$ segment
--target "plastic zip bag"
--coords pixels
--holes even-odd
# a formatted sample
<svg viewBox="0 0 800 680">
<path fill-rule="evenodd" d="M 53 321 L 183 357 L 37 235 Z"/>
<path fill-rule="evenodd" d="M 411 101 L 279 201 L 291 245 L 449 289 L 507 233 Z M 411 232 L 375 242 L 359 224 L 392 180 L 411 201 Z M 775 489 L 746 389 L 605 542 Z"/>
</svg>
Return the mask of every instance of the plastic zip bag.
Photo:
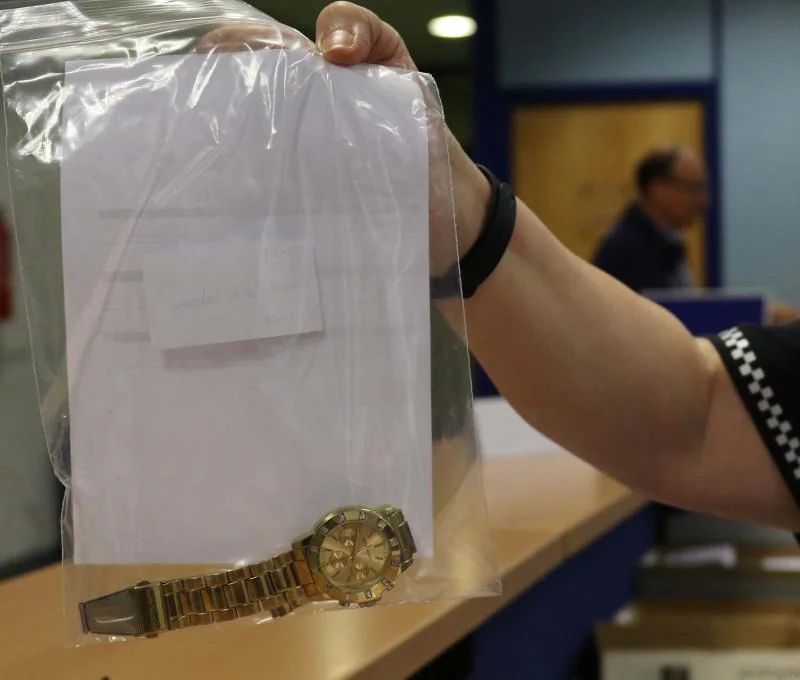
<svg viewBox="0 0 800 680">
<path fill-rule="evenodd" d="M 444 119 L 431 77 L 373 65 L 346 69 L 326 63 L 308 39 L 238 1 L 198 2 L 68 2 L 9 10 L 0 26 L 2 71 L 12 206 L 42 417 L 54 470 L 67 489 L 63 523 L 66 618 L 70 641 L 119 639 L 229 620 L 255 623 L 336 603 L 352 605 L 486 595 L 498 592 L 473 424 L 467 350 L 428 299 L 428 249 L 448 249 L 457 260 L 456 242 L 428 244 L 429 215 L 454 222 Z M 251 26 L 248 43 L 197 54 L 198 41 L 211 30 L 233 23 Z"/>
</svg>

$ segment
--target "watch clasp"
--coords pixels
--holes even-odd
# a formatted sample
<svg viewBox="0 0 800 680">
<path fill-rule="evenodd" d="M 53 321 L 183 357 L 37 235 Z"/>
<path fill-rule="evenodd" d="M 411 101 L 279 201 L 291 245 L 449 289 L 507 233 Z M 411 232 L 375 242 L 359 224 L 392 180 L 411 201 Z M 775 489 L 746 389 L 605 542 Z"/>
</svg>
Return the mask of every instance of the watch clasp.
<svg viewBox="0 0 800 680">
<path fill-rule="evenodd" d="M 130 588 L 118 591 L 80 604 L 80 613 L 83 632 L 106 635 L 137 636 L 153 637 L 168 630 L 161 584 L 143 581 Z"/>
</svg>

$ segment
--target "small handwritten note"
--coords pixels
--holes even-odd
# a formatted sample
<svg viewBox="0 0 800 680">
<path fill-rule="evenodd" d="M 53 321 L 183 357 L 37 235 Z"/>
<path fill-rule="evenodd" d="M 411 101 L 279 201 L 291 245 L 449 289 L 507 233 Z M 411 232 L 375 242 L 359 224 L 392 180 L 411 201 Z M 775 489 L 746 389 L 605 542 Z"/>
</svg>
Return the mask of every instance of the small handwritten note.
<svg viewBox="0 0 800 680">
<path fill-rule="evenodd" d="M 173 250 L 146 257 L 143 266 L 149 330 L 152 345 L 160 350 L 316 332 L 322 330 L 319 292 L 312 246 L 306 243 L 268 244 L 260 243 L 220 245 L 201 250 Z"/>
</svg>

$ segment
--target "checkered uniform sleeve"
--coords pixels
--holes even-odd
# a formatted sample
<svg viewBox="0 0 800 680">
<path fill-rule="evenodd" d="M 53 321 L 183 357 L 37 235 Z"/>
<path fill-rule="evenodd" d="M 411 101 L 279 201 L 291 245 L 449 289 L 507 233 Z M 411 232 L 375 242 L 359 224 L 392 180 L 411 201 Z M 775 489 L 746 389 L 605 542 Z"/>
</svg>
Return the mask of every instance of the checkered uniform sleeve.
<svg viewBox="0 0 800 680">
<path fill-rule="evenodd" d="M 747 327 L 733 328 L 712 339 L 756 427 L 796 501 L 800 504 L 800 322 L 783 326 Z"/>
</svg>

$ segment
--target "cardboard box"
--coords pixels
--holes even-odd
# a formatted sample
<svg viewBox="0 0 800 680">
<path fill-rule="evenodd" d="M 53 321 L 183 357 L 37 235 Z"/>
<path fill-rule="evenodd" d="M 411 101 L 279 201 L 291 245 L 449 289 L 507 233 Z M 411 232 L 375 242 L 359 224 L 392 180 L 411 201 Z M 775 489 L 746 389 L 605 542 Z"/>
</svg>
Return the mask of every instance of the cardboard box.
<svg viewBox="0 0 800 680">
<path fill-rule="evenodd" d="M 637 571 L 636 593 L 641 600 L 701 600 L 711 603 L 735 602 L 788 604 L 800 605 L 800 554 L 795 546 L 788 548 L 760 548 L 736 546 L 729 544 L 712 545 L 662 549 L 646 555 Z"/>
<path fill-rule="evenodd" d="M 791 606 L 784 608 L 774 605 L 763 607 L 733 604 L 705 611 L 696 603 L 674 603 L 641 605 L 621 612 L 613 622 L 598 625 L 597 632 L 604 680 L 800 680 L 800 611 Z"/>
</svg>

